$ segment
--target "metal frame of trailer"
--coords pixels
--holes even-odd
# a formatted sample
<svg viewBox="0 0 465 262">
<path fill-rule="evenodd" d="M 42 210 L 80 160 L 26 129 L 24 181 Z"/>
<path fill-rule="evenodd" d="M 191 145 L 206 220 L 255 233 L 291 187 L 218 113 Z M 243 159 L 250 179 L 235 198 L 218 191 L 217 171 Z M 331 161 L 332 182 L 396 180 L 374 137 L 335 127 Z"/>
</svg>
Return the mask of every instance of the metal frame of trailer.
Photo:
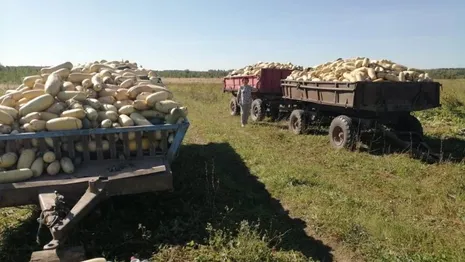
<svg viewBox="0 0 465 262">
<path fill-rule="evenodd" d="M 113 196 L 133 194 L 156 191 L 168 191 L 173 189 L 172 179 L 171 164 L 177 155 L 190 123 L 186 119 L 185 123 L 114 128 L 80 129 L 76 130 L 0 135 L 0 142 L 4 143 L 6 152 L 15 148 L 19 142 L 26 148 L 32 147 L 32 140 L 36 140 L 39 145 L 39 153 L 49 150 L 45 139 L 52 139 L 54 151 L 58 157 L 66 156 L 72 159 L 82 158 L 82 162 L 73 174 L 60 173 L 55 176 L 42 175 L 23 182 L 0 184 L 0 207 L 7 207 L 34 204 L 39 205 L 42 211 L 38 222 L 49 229 L 53 239 L 43 247 L 44 251 L 34 252 L 31 261 L 46 261 L 67 252 L 60 249 L 65 241 L 70 230 L 97 205 L 103 200 Z M 134 132 L 137 148 L 135 152 L 129 150 L 129 132 Z M 143 150 L 142 138 L 145 134 L 150 143 L 148 150 Z M 92 137 L 96 143 L 96 149 L 93 153 L 87 145 Z M 105 137 L 109 142 L 109 148 L 106 152 L 102 148 L 102 141 Z M 82 152 L 77 152 L 74 145 L 78 142 L 82 142 L 83 148 Z M 122 146 L 115 143 L 115 135 L 122 135 Z M 174 134 L 173 142 L 169 143 L 168 138 L 169 134 Z M 63 258 L 55 261 L 81 261 Z M 157 143 L 156 136 L 161 134 L 161 144 Z M 76 203 L 70 209 L 69 203 Z M 61 150 L 64 146 L 67 150 Z"/>
</svg>

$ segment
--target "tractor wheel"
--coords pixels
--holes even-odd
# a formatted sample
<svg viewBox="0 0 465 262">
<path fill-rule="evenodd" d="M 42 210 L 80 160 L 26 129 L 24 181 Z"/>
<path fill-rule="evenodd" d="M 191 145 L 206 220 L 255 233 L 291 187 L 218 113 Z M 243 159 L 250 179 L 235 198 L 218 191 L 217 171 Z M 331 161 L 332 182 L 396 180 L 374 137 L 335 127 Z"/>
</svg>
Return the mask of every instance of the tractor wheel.
<svg viewBox="0 0 465 262">
<path fill-rule="evenodd" d="M 264 119 L 265 115 L 265 106 L 262 100 L 260 99 L 256 99 L 252 102 L 251 107 L 251 117 L 252 121 L 256 122 L 261 121 Z"/>
<path fill-rule="evenodd" d="M 230 113 L 232 116 L 236 116 L 240 114 L 240 108 L 237 102 L 236 97 L 232 97 L 230 101 L 230 105 L 229 103 L 230 109 Z"/>
<path fill-rule="evenodd" d="M 298 135 L 303 133 L 306 127 L 305 114 L 304 110 L 293 110 L 290 116 L 289 123 L 289 130 L 295 134 Z"/>
<path fill-rule="evenodd" d="M 335 149 L 341 149 L 343 148 L 352 149 L 355 143 L 355 131 L 352 124 L 352 120 L 349 116 L 341 115 L 333 119 L 330 125 L 329 131 L 329 135 L 330 143 Z"/>
</svg>

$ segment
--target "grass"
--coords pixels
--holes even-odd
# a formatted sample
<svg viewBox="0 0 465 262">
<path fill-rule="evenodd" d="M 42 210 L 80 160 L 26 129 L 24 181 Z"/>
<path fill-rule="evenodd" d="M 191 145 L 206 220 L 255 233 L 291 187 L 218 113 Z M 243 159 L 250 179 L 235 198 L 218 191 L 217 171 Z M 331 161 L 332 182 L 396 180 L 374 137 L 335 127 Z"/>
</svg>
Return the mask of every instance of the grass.
<svg viewBox="0 0 465 262">
<path fill-rule="evenodd" d="M 137 254 L 143 257 L 153 257 L 154 261 L 364 261 L 465 261 L 465 165 L 459 161 L 445 161 L 439 164 L 429 165 L 399 153 L 377 155 L 369 152 L 334 151 L 329 147 L 326 135 L 293 135 L 278 123 L 265 122 L 240 128 L 239 118 L 229 116 L 227 107 L 230 96 L 222 93 L 220 83 L 193 82 L 184 84 L 178 82 L 170 85 L 178 99 L 189 107 L 191 125 L 179 156 L 173 165 L 175 192 L 148 194 L 114 198 L 105 202 L 82 222 L 79 229 L 71 234 L 70 244 L 84 244 L 90 256 L 105 256 L 108 260 L 127 261 L 131 255 Z M 418 113 L 424 124 L 431 146 L 455 158 L 464 158 L 464 138 L 461 134 L 465 99 L 465 81 L 444 81 L 443 108 Z M 40 248 L 34 241 L 37 227 L 35 207 L 0 209 L 0 261 L 28 261 L 30 252 Z"/>
</svg>

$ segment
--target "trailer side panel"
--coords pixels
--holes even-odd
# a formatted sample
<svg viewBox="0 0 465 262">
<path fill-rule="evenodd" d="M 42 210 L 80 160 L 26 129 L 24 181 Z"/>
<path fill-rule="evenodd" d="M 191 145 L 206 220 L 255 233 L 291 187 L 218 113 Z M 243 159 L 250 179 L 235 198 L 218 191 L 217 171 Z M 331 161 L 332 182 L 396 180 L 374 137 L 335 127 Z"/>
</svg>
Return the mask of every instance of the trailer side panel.
<svg viewBox="0 0 465 262">
<path fill-rule="evenodd" d="M 356 111 L 361 111 L 379 113 L 385 113 L 408 112 L 431 109 L 440 106 L 440 84 L 437 82 L 356 82 L 352 83 L 334 82 L 319 82 L 291 81 L 283 80 L 281 86 L 283 94 L 283 98 L 312 103 L 316 106 L 321 105 L 352 109 Z"/>
<path fill-rule="evenodd" d="M 281 80 L 284 79 L 291 74 L 292 70 L 282 69 L 262 69 L 259 76 L 247 75 L 249 76 L 239 76 L 225 77 L 223 80 L 224 84 L 223 91 L 226 92 L 236 92 L 242 84 L 242 78 L 249 78 L 249 85 L 257 89 L 257 94 L 272 95 L 282 95 L 281 86 Z"/>
</svg>

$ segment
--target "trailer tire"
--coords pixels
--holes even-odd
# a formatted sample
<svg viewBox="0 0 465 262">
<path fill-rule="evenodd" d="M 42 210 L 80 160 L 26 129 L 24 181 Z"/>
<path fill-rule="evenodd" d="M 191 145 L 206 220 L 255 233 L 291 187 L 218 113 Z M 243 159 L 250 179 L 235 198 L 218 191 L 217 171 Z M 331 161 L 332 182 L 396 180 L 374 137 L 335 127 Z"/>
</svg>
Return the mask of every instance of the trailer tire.
<svg viewBox="0 0 465 262">
<path fill-rule="evenodd" d="M 332 121 L 330 125 L 329 132 L 329 137 L 331 146 L 336 149 L 340 149 L 344 148 L 348 149 L 352 149 L 355 143 L 355 131 L 352 123 L 352 119 L 350 117 L 343 115 L 335 117 Z"/>
<path fill-rule="evenodd" d="M 230 104 L 229 105 L 230 109 L 230 113 L 232 116 L 236 116 L 240 114 L 240 107 L 238 105 L 236 97 L 232 97 L 230 100 Z"/>
<path fill-rule="evenodd" d="M 265 115 L 265 110 L 263 101 L 260 99 L 254 99 L 251 105 L 251 117 L 252 121 L 256 122 L 261 121 L 264 119 Z"/>
<path fill-rule="evenodd" d="M 290 116 L 289 121 L 289 130 L 293 133 L 297 135 L 303 134 L 306 127 L 305 114 L 304 110 L 293 110 Z"/>
</svg>

